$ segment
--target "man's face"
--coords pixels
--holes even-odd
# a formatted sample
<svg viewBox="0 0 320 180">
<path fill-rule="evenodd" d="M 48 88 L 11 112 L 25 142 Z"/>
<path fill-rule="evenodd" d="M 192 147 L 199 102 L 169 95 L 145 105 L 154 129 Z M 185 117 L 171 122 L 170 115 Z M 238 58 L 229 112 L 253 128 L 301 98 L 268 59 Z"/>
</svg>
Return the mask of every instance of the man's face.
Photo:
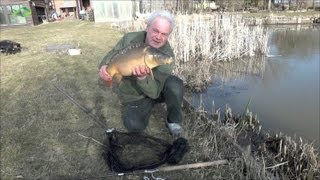
<svg viewBox="0 0 320 180">
<path fill-rule="evenodd" d="M 155 48 L 159 48 L 163 46 L 167 41 L 170 34 L 170 23 L 167 19 L 160 17 L 156 17 L 158 18 L 155 18 L 152 24 L 147 28 L 146 43 L 151 46 Z"/>
</svg>

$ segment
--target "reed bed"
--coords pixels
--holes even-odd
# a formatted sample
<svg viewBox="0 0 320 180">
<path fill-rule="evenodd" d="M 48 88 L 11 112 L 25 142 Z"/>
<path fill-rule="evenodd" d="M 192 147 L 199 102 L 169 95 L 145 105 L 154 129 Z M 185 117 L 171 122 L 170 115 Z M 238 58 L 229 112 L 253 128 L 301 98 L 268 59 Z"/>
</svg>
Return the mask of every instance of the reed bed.
<svg viewBox="0 0 320 180">
<path fill-rule="evenodd" d="M 203 105 L 196 109 L 195 109 L 199 114 L 196 122 L 199 123 L 201 122 L 205 124 L 203 128 L 208 128 L 213 125 L 217 128 L 214 131 L 213 137 L 210 137 L 211 132 L 206 132 L 206 137 L 197 145 L 206 151 L 201 153 L 210 157 L 209 153 L 220 148 L 219 145 L 207 149 L 205 147 L 211 147 L 212 144 L 216 145 L 217 137 L 220 136 L 226 137 L 225 144 L 230 143 L 233 145 L 233 150 L 232 155 L 235 155 L 235 151 L 241 153 L 242 168 L 246 170 L 247 173 L 241 171 L 242 175 L 249 179 L 248 176 L 253 176 L 253 179 L 320 179 L 320 162 L 319 149 L 315 148 L 314 143 L 304 142 L 302 138 L 292 137 L 280 133 L 271 135 L 261 129 L 261 125 L 257 115 L 249 110 L 250 100 L 242 114 L 234 113 L 229 105 L 227 104 L 224 109 L 213 110 L 212 112 L 205 111 Z M 202 127 L 202 125 L 188 129 L 192 130 L 196 129 L 196 132 L 204 132 L 203 131 L 196 128 Z M 192 131 L 188 131 L 188 135 L 190 133 L 190 138 L 196 135 Z M 223 152 L 220 152 L 220 156 L 223 156 Z M 238 158 L 239 161 L 239 154 L 237 154 Z"/>
<path fill-rule="evenodd" d="M 311 143 L 303 142 L 302 138 L 292 137 L 282 134 L 282 133 L 271 135 L 261 130 L 261 126 L 257 115 L 253 116 L 253 114 L 249 109 L 249 102 L 243 115 L 233 115 L 230 107 L 226 105 L 224 119 L 225 127 L 230 127 L 228 133 L 230 136 L 235 138 L 235 140 L 238 144 L 247 146 L 249 152 L 259 164 L 263 164 L 265 172 L 269 174 L 273 174 L 274 178 L 279 179 L 320 179 L 320 161 L 319 150 Z"/>
<path fill-rule="evenodd" d="M 315 148 L 313 144 L 309 143 L 303 142 L 302 138 L 292 137 L 287 136 L 280 133 L 267 137 L 266 144 L 270 153 L 272 154 L 265 154 L 260 158 L 264 158 L 265 164 L 276 164 L 265 168 L 272 172 L 281 179 L 320 179 L 320 161 L 319 150 Z"/>
<path fill-rule="evenodd" d="M 240 15 L 230 14 L 214 14 L 206 15 L 196 14 L 191 16 L 185 15 L 178 15 L 176 19 L 176 27 L 172 34 L 170 41 L 175 51 L 176 58 L 180 62 L 190 62 L 199 60 L 222 61 L 228 61 L 240 58 L 244 56 L 253 56 L 259 53 L 267 53 L 267 39 L 268 37 L 260 23 L 253 27 L 247 25 Z"/>
<path fill-rule="evenodd" d="M 218 62 L 222 62 L 238 60 L 247 57 L 252 57 L 261 54 L 267 54 L 267 45 L 268 35 L 262 27 L 261 23 L 254 26 L 249 26 L 243 19 L 241 15 L 231 14 L 214 14 L 206 15 L 196 14 L 191 16 L 183 15 L 178 15 L 176 19 L 176 27 L 172 34 L 170 41 L 175 53 L 177 62 L 177 66 L 175 70 L 176 74 L 186 81 L 191 88 L 197 91 L 201 91 L 210 81 L 212 76 L 212 69 L 217 68 L 212 65 Z"/>
</svg>

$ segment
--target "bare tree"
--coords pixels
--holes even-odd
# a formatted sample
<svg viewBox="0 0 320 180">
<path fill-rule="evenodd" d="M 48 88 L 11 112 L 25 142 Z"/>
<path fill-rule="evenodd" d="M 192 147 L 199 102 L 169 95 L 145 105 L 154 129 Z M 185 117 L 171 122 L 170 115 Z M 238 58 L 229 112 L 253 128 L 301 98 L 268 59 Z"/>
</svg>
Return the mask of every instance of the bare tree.
<svg viewBox="0 0 320 180">
<path fill-rule="evenodd" d="M 288 0 L 289 5 L 289 9 L 293 8 L 291 7 L 292 5 L 291 1 L 293 0 Z"/>
<path fill-rule="evenodd" d="M 315 0 L 313 0 L 313 10 L 315 10 Z"/>
<path fill-rule="evenodd" d="M 268 11 L 271 11 L 271 0 L 268 0 Z"/>
<path fill-rule="evenodd" d="M 45 13 L 46 19 L 49 23 L 50 18 L 49 20 L 50 17 L 49 12 L 50 14 L 49 9 L 49 0 L 44 0 L 45 6 Z"/>
</svg>

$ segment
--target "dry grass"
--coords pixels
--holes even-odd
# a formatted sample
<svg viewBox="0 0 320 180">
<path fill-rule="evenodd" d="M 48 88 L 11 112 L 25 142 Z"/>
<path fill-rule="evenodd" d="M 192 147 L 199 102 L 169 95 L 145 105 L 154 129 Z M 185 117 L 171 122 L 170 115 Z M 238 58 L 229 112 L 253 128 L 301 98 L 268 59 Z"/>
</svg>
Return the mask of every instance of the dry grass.
<svg viewBox="0 0 320 180">
<path fill-rule="evenodd" d="M 110 127 L 120 127 L 118 105 L 117 100 L 112 93 L 98 87 L 98 63 L 104 53 L 112 47 L 122 35 L 116 31 L 111 30 L 108 26 L 76 21 L 77 22 L 64 22 L 47 24 L 34 27 L 29 27 L 1 30 L 1 40 L 8 39 L 21 43 L 23 49 L 21 53 L 14 55 L 1 55 L 1 172 L 2 178 L 14 177 L 19 175 L 32 179 L 56 175 L 69 176 L 81 176 L 85 174 L 101 174 L 107 170 L 99 154 L 100 145 L 81 137 L 78 133 L 88 136 L 92 136 L 98 140 L 103 140 L 104 132 L 97 128 L 91 119 L 76 107 L 54 88 L 53 83 L 64 87 L 66 91 L 95 112 Z M 61 53 L 45 53 L 46 46 L 53 44 L 72 44 L 81 48 L 83 53 L 79 56 L 71 56 Z M 110 108 L 107 104 L 114 104 Z"/>
</svg>

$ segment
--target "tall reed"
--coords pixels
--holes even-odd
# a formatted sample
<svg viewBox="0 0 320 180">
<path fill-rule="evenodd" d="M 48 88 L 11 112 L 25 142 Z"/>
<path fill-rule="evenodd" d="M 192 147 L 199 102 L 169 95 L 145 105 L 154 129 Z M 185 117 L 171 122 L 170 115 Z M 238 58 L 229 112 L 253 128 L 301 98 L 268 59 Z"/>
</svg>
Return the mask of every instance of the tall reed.
<svg viewBox="0 0 320 180">
<path fill-rule="evenodd" d="M 256 26 L 249 26 L 243 18 L 239 15 L 228 13 L 223 14 L 214 14 L 206 15 L 202 14 L 184 15 L 177 15 L 176 20 L 177 25 L 171 36 L 170 42 L 173 47 L 176 57 L 177 65 L 175 71 L 176 74 L 186 81 L 189 86 L 196 90 L 201 90 L 205 85 L 209 83 L 212 75 L 212 66 L 215 62 L 236 60 L 245 57 L 252 57 L 259 54 L 263 54 L 267 53 L 267 45 L 268 35 L 262 26 L 261 22 L 256 24 Z"/>
</svg>

